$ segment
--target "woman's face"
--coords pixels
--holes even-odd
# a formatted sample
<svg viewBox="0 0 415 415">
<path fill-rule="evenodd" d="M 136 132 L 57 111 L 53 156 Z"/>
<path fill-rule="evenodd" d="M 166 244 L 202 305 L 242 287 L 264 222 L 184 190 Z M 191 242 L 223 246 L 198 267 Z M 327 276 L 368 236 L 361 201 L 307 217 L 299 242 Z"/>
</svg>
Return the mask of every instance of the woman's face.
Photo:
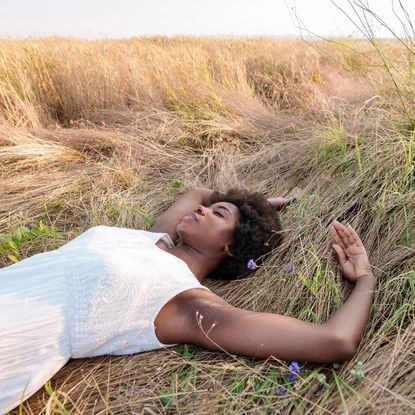
<svg viewBox="0 0 415 415">
<path fill-rule="evenodd" d="M 236 205 L 228 202 L 217 202 L 207 207 L 200 205 L 192 212 L 185 216 L 178 224 L 176 230 L 182 242 L 190 246 L 200 252 L 206 254 L 218 254 L 222 252 L 227 255 L 225 251 L 227 245 L 229 245 L 233 242 L 234 232 L 235 228 L 240 216 L 239 210 Z"/>
</svg>

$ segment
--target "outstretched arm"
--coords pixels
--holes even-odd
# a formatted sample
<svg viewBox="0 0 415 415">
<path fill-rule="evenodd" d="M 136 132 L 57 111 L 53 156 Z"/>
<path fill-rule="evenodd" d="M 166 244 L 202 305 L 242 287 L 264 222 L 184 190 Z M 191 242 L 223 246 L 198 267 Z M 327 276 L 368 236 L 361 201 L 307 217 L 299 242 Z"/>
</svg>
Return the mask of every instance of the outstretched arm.
<svg viewBox="0 0 415 415">
<path fill-rule="evenodd" d="M 337 332 L 341 332 L 354 349 L 357 349 L 364 332 L 367 324 L 376 286 L 376 278 L 372 272 L 371 267 L 367 253 L 360 238 L 351 226 L 345 226 L 335 221 L 331 228 L 331 233 L 334 240 L 333 248 L 335 249 L 343 274 L 350 281 L 356 283 L 353 292 L 343 306 L 327 321 L 326 325 Z"/>
<path fill-rule="evenodd" d="M 360 239 L 351 227 L 346 227 L 336 222 L 332 225 L 331 232 L 335 242 L 334 246 L 345 277 L 356 284 L 352 293 L 345 303 L 326 323 L 320 324 L 311 323 L 279 314 L 254 312 L 237 308 L 228 304 L 216 303 L 208 299 L 194 301 L 189 307 L 189 330 L 184 341 L 215 350 L 219 350 L 262 358 L 274 357 L 280 359 L 318 362 L 322 363 L 343 361 L 350 358 L 354 355 L 362 337 L 367 323 L 375 287 L 375 281 L 366 252 Z"/>
</svg>

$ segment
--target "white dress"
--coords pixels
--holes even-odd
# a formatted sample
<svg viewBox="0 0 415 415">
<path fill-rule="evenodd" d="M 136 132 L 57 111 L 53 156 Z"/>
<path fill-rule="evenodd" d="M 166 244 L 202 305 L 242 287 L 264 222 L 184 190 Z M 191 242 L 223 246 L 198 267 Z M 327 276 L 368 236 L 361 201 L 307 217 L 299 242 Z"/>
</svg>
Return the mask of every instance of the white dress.
<svg viewBox="0 0 415 415">
<path fill-rule="evenodd" d="M 72 358 L 89 357 L 107 354 L 119 355 L 135 353 L 178 345 L 161 343 L 155 335 L 154 321 L 161 308 L 173 297 L 183 291 L 194 288 L 210 290 L 199 282 L 184 261 L 154 245 L 162 237 L 170 247 L 175 246 L 167 233 L 161 233 L 100 225 L 93 227 L 59 248 L 51 251 L 34 255 L 0 270 L 0 415 L 10 411 L 38 390 Z"/>
</svg>

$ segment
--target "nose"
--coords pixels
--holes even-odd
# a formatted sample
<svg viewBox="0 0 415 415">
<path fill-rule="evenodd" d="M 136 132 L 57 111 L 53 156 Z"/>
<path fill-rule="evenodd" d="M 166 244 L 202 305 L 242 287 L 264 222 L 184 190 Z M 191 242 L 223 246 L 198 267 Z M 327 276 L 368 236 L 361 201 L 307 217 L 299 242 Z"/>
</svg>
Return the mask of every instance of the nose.
<svg viewBox="0 0 415 415">
<path fill-rule="evenodd" d="M 205 216 L 207 212 L 205 207 L 203 205 L 199 205 L 195 210 L 195 213 Z"/>
</svg>

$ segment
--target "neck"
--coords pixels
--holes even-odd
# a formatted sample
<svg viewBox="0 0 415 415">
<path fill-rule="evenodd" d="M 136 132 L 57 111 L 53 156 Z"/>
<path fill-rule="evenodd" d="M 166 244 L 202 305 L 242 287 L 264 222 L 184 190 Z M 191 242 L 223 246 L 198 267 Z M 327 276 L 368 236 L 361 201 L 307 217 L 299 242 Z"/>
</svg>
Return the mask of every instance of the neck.
<svg viewBox="0 0 415 415">
<path fill-rule="evenodd" d="M 200 283 L 203 283 L 204 279 L 208 275 L 220 264 L 221 258 L 212 256 L 208 256 L 193 248 L 187 245 L 183 244 L 179 243 L 176 247 L 172 248 L 166 246 L 166 251 L 171 254 L 176 256 L 186 262 L 188 266 Z"/>
</svg>

